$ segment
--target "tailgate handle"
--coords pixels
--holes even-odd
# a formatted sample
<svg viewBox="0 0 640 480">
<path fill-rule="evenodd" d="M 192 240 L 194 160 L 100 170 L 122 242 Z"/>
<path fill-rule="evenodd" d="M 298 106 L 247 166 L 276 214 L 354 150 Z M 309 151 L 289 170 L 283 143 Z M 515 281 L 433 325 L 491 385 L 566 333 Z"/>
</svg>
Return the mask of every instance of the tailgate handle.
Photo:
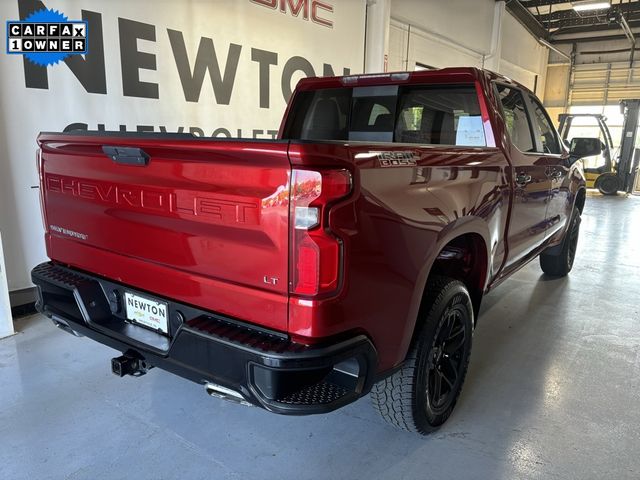
<svg viewBox="0 0 640 480">
<path fill-rule="evenodd" d="M 148 165 L 150 156 L 141 148 L 133 147 L 106 146 L 102 146 L 103 152 L 112 159 L 115 163 L 127 165 L 140 166 L 144 166 Z"/>
</svg>

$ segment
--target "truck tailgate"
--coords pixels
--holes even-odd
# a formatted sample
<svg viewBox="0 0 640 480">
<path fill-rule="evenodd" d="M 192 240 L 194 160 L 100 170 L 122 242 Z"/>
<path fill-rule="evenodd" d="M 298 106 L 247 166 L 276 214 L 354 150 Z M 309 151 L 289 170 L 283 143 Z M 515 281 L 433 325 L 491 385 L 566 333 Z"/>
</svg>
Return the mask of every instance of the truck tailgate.
<svg viewBox="0 0 640 480">
<path fill-rule="evenodd" d="M 79 134 L 44 134 L 39 136 L 41 184 L 48 253 L 51 259 L 146 291 L 277 330 L 286 331 L 288 290 L 288 208 L 290 167 L 287 142 L 237 141 L 150 136 Z M 104 146 L 140 149 L 150 157 L 146 165 L 130 165 L 121 156 L 115 161 L 102 151 Z"/>
</svg>

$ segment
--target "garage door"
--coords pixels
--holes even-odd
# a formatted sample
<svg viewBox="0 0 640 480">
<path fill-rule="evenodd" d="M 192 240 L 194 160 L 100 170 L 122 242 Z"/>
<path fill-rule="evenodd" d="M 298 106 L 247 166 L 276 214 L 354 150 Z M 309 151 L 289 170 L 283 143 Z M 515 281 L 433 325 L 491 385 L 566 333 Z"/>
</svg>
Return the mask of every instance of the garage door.
<svg viewBox="0 0 640 480">
<path fill-rule="evenodd" d="M 640 98 L 640 68 L 629 68 L 628 62 L 617 63 L 582 65 L 575 66 L 571 75 L 570 86 L 569 105 L 617 105 L 621 99 Z"/>
</svg>

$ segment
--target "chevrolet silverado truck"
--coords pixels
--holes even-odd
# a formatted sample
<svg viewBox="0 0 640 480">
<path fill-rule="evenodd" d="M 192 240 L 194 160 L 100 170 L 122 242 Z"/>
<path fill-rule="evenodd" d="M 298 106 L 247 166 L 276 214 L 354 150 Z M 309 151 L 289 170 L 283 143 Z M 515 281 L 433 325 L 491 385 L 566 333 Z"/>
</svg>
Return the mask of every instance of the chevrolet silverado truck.
<svg viewBox="0 0 640 480">
<path fill-rule="evenodd" d="M 473 334 L 483 295 L 536 257 L 547 275 L 564 276 L 572 269 L 585 199 L 585 182 L 578 158 L 599 153 L 599 141 L 575 138 L 570 150 L 564 146 L 539 100 L 523 86 L 496 74 L 468 67 L 433 71 L 303 79 L 293 93 L 276 140 L 213 139 L 181 134 L 138 134 L 81 131 L 39 134 L 38 163 L 47 254 L 51 261 L 35 267 L 31 276 L 39 291 L 38 309 L 64 331 L 95 340 L 122 353 L 110 363 L 116 375 L 142 375 L 155 366 L 204 385 L 208 394 L 282 414 L 313 414 L 333 411 L 369 393 L 376 409 L 394 426 L 426 435 L 448 419 L 459 397 L 469 362 Z"/>
</svg>

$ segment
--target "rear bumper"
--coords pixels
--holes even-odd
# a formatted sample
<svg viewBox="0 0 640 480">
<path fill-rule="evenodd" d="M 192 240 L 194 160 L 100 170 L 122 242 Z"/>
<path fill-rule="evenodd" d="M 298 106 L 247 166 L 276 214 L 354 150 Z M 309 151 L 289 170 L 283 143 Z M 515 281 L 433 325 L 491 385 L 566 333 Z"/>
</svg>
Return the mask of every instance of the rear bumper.
<svg viewBox="0 0 640 480">
<path fill-rule="evenodd" d="M 121 302 L 124 290 L 136 291 L 121 284 L 52 263 L 43 263 L 32 270 L 32 279 L 38 290 L 37 309 L 50 318 L 60 327 L 72 333 L 85 336 L 155 366 L 201 384 L 216 384 L 240 394 L 244 401 L 276 413 L 297 415 L 329 412 L 345 405 L 368 393 L 374 381 L 377 359 L 375 348 L 366 336 L 360 335 L 329 344 L 314 346 L 293 342 L 285 335 L 257 327 L 166 299 L 170 317 L 170 336 L 165 336 L 124 320 Z"/>
</svg>

